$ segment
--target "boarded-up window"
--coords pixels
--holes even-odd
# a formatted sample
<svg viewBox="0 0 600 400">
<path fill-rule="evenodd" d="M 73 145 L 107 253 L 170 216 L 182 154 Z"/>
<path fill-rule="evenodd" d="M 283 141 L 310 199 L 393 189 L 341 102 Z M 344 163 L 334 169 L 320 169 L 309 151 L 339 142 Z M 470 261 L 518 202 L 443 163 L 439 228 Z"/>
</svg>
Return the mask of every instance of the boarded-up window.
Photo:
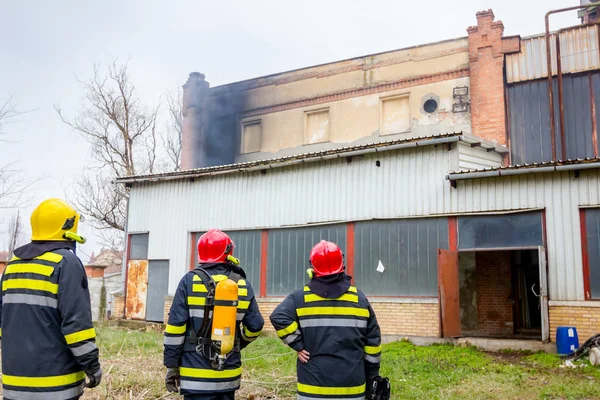
<svg viewBox="0 0 600 400">
<path fill-rule="evenodd" d="M 346 226 L 341 224 L 301 228 L 269 230 L 268 253 L 267 295 L 274 296 L 284 296 L 295 290 L 302 288 L 308 280 L 306 271 L 310 268 L 309 259 L 310 249 L 321 240 L 327 240 L 336 243 L 345 253 L 346 243 Z"/>
<path fill-rule="evenodd" d="M 383 296 L 437 296 L 438 288 L 437 249 L 448 249 L 448 224 L 446 218 L 427 218 L 423 219 L 407 219 L 376 221 L 357 222 L 355 226 L 355 248 L 354 277 L 357 285 L 366 295 Z"/>
<path fill-rule="evenodd" d="M 261 150 L 262 131 L 262 126 L 260 121 L 253 121 L 251 122 L 243 123 L 242 130 L 242 134 L 241 153 L 248 153 L 257 152 Z"/>
<path fill-rule="evenodd" d="M 130 249 L 129 260 L 148 260 L 148 246 L 149 234 L 131 234 L 130 239 Z"/>
<path fill-rule="evenodd" d="M 307 112 L 305 115 L 305 127 L 304 144 L 311 144 L 325 142 L 329 141 L 330 128 L 329 127 L 329 110 L 319 110 Z"/>
<path fill-rule="evenodd" d="M 410 114 L 409 95 L 403 95 L 390 98 L 383 99 L 381 107 L 382 108 L 381 133 L 383 135 L 397 134 L 410 131 L 411 124 L 410 123 Z"/>
</svg>

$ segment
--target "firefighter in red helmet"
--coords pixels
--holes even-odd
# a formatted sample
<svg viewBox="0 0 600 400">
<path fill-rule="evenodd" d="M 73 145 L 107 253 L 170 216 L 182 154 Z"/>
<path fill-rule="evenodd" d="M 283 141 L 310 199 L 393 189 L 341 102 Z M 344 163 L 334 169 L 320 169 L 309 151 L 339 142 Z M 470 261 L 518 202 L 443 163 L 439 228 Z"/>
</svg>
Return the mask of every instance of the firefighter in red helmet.
<svg viewBox="0 0 600 400">
<path fill-rule="evenodd" d="M 270 319 L 282 341 L 298 352 L 297 373 L 298 384 L 297 386 L 298 398 L 307 399 L 358 399 L 371 398 L 376 392 L 382 399 L 389 398 L 388 380 L 379 376 L 381 345 L 380 329 L 374 312 L 366 296 L 351 283 L 352 278 L 345 273 L 344 259 L 341 249 L 334 243 L 322 240 L 310 251 L 310 264 L 312 268 L 308 270 L 310 281 L 305 287 L 290 294 L 273 312 Z"/>
<path fill-rule="evenodd" d="M 237 259 L 233 255 L 235 245 L 228 235 L 217 229 L 211 229 L 200 237 L 197 245 L 199 265 L 184 276 L 180 282 L 173 300 L 164 336 L 164 364 L 167 368 L 166 387 L 171 392 L 180 392 L 187 400 L 217 400 L 234 399 L 235 390 L 240 388 L 242 363 L 240 351 L 261 334 L 264 322 L 255 299 L 253 289 Z"/>
</svg>

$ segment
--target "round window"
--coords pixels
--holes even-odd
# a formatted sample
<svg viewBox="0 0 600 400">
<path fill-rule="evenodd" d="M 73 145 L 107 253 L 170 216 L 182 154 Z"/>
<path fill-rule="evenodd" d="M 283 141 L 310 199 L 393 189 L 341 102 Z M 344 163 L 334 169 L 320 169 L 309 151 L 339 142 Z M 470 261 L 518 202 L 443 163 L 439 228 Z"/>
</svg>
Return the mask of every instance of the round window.
<svg viewBox="0 0 600 400">
<path fill-rule="evenodd" d="M 438 106 L 438 104 L 436 100 L 432 99 L 428 99 L 424 104 L 424 108 L 425 112 L 430 113 L 432 113 L 436 111 Z"/>
</svg>

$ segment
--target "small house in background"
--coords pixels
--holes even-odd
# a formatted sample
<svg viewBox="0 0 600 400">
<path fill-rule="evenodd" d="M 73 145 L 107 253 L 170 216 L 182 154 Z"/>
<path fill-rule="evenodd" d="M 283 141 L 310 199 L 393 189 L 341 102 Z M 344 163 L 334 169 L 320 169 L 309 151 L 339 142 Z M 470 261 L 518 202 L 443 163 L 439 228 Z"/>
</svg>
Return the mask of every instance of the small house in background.
<svg viewBox="0 0 600 400">
<path fill-rule="evenodd" d="M 89 286 L 92 309 L 92 319 L 96 321 L 115 314 L 115 302 L 114 295 L 120 291 L 122 287 L 121 265 L 123 253 L 109 249 L 103 249 L 96 257 L 93 252 L 89 261 L 85 266 Z"/>
<path fill-rule="evenodd" d="M 0 274 L 3 274 L 6 267 L 9 261 L 10 256 L 9 252 L 0 252 Z"/>
</svg>

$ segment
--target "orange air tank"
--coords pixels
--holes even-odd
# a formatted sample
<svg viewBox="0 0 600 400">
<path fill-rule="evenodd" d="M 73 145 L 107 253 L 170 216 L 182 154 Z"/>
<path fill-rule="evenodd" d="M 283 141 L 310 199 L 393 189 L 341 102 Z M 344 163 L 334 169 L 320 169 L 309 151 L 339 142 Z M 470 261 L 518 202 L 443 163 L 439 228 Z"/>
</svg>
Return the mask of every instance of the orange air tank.
<svg viewBox="0 0 600 400">
<path fill-rule="evenodd" d="M 229 278 L 221 281 L 216 285 L 215 296 L 215 301 L 236 302 L 231 305 L 214 305 L 211 333 L 211 341 L 220 341 L 220 355 L 224 356 L 233 350 L 235 343 L 238 293 L 238 284 Z"/>
</svg>

